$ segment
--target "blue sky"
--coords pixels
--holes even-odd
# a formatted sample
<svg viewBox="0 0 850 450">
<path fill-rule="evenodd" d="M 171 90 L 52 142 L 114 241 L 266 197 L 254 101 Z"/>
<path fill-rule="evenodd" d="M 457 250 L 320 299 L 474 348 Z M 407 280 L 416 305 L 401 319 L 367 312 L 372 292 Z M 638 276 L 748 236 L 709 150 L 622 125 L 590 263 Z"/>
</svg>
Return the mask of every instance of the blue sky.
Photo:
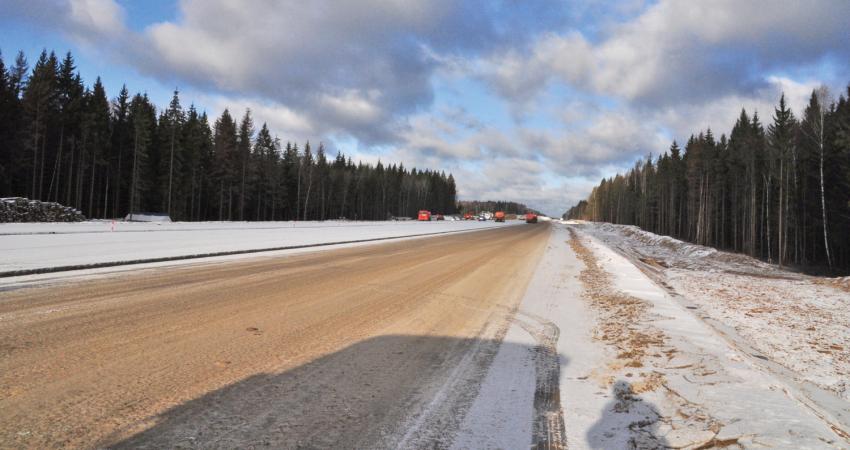
<svg viewBox="0 0 850 450">
<path fill-rule="evenodd" d="M 221 0 L 0 0 L 0 49 L 7 61 L 22 49 L 33 62 L 42 48 L 74 54 L 81 74 L 88 83 L 101 76 L 111 97 L 126 83 L 131 92 L 146 92 L 162 107 L 178 87 L 183 104 L 193 103 L 215 117 L 226 107 L 240 115 L 249 107 L 257 122 L 266 122 L 282 140 L 319 141 L 360 159 L 447 170 L 455 174 L 462 199 L 503 199 L 523 202 L 551 214 L 559 214 L 587 194 L 600 179 L 632 165 L 636 158 L 665 151 L 672 139 L 685 140 L 689 134 L 710 127 L 718 133 L 727 131 L 742 107 L 768 117 L 782 92 L 799 111 L 813 88 L 825 83 L 836 96 L 846 91 L 850 58 L 850 2 L 845 0 L 781 1 L 579 0 L 575 1 L 367 0 L 352 2 L 277 0 L 234 1 Z"/>
</svg>

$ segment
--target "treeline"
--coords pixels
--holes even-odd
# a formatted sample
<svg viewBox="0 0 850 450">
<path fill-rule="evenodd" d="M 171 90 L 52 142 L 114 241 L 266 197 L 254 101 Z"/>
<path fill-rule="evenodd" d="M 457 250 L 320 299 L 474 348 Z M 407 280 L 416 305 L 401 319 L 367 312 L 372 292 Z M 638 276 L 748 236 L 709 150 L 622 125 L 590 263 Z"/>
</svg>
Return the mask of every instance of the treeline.
<svg viewBox="0 0 850 450">
<path fill-rule="evenodd" d="M 625 174 L 602 180 L 589 197 L 568 211 L 566 217 L 635 225 L 646 230 L 701 244 L 744 253 L 780 264 L 847 272 L 850 268 L 850 100 L 850 88 L 834 102 L 824 87 L 814 91 L 801 117 L 797 118 L 787 106 L 783 95 L 766 130 L 757 114 L 742 111 L 730 134 L 716 138 L 710 129 L 690 137 L 683 152 L 674 141 L 669 151 L 655 159 L 648 157 Z"/>
<path fill-rule="evenodd" d="M 456 213 L 456 187 L 453 177 L 442 172 L 409 170 L 401 165 L 356 164 L 341 154 L 329 158 L 321 144 L 316 148 L 291 142 L 282 145 L 264 123 L 257 132 L 249 110 L 238 121 L 226 110 L 210 125 L 206 113 L 182 106 L 177 91 L 167 108 L 159 111 L 145 94 L 130 95 L 126 87 L 110 101 L 99 77 L 91 87 L 84 85 L 70 52 L 61 60 L 53 53 L 42 52 L 31 71 L 22 51 L 8 68 L 0 55 L 0 197 L 21 196 L 73 206 L 91 218 L 116 218 L 132 212 L 166 212 L 175 220 L 320 220 L 342 218 L 361 220 L 381 220 L 393 216 L 413 216 L 422 208 L 446 214 Z"/>
<path fill-rule="evenodd" d="M 458 206 L 461 213 L 469 213 L 476 214 L 487 211 L 490 212 L 503 211 L 507 214 L 524 214 L 528 212 L 539 214 L 537 211 L 529 208 L 525 205 L 521 203 L 505 201 L 459 201 Z"/>
</svg>

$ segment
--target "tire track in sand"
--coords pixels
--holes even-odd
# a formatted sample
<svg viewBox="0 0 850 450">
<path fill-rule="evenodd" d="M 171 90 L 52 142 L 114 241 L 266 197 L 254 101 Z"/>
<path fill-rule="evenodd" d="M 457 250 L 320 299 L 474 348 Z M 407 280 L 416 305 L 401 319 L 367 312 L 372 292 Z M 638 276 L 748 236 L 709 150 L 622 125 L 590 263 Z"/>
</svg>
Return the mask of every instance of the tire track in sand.
<svg viewBox="0 0 850 450">
<path fill-rule="evenodd" d="M 525 320 L 515 317 L 514 321 L 533 337 L 538 344 L 534 349 L 535 373 L 535 386 L 532 443 L 531 448 L 539 450 L 562 450 L 567 448 L 565 425 L 560 399 L 560 362 L 557 348 L 557 344 L 560 334 L 560 329 L 552 322 L 542 317 L 521 311 L 517 314 L 531 320 Z"/>
</svg>

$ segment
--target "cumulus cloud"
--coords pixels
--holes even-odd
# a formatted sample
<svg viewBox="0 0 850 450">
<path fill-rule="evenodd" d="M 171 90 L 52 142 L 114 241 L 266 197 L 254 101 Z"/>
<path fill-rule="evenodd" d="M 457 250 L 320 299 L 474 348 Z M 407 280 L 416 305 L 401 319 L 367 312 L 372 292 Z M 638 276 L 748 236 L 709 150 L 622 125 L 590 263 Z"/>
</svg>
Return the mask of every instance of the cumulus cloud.
<svg viewBox="0 0 850 450">
<path fill-rule="evenodd" d="M 579 32 L 543 34 L 527 51 L 511 49 L 484 59 L 480 65 L 482 77 L 488 80 L 500 94 L 513 100 L 526 101 L 553 79 L 599 93 L 653 106 L 704 100 L 711 97 L 733 93 L 751 93 L 765 87 L 768 83 L 762 74 L 776 69 L 816 63 L 831 57 L 843 65 L 850 57 L 849 35 L 846 25 L 850 15 L 850 3 L 843 0 L 818 0 L 810 2 L 787 2 L 781 1 L 741 2 L 730 0 L 711 2 L 695 2 L 684 0 L 661 0 L 633 19 L 613 26 L 595 43 Z"/>
<path fill-rule="evenodd" d="M 5 13 L 12 17 L 22 17 L 64 31 L 78 43 L 82 45 L 91 45 L 96 44 L 109 47 L 111 39 L 126 33 L 124 10 L 113 0 L 70 0 L 57 2 L 49 0 L 3 0 L 1 4 Z"/>
<path fill-rule="evenodd" d="M 448 59 L 456 60 L 508 44 L 525 42 L 534 33 L 516 30 L 553 29 L 560 25 L 566 9 L 557 0 L 544 0 L 533 5 L 506 0 L 480 2 L 473 0 L 366 0 L 355 2 L 276 0 L 258 0 L 245 5 L 224 0 L 180 0 L 176 19 L 151 24 L 139 34 L 124 27 L 124 10 L 113 0 L 7 0 L 13 12 L 64 31 L 80 43 L 99 43 L 111 48 L 110 56 L 164 82 L 174 82 L 228 96 L 253 97 L 264 102 L 275 102 L 368 144 L 381 144 L 397 140 L 408 115 L 429 107 L 433 100 L 432 74 Z"/>
<path fill-rule="evenodd" d="M 293 140 L 297 142 L 303 142 L 325 134 L 323 130 L 295 111 L 279 104 L 259 102 L 253 99 L 215 95 L 210 95 L 192 91 L 181 94 L 184 98 L 188 97 L 208 106 L 207 114 L 214 120 L 227 108 L 237 120 L 248 110 L 250 110 L 254 121 L 258 126 L 262 123 L 267 123 L 271 131 L 286 140 Z"/>
<path fill-rule="evenodd" d="M 481 52 L 509 41 L 523 41 L 527 33 L 513 34 L 510 27 L 549 22 L 545 11 L 554 1 L 544 1 L 539 10 L 509 2 L 488 2 L 441 0 L 426 2 L 403 0 L 368 0 L 356 2 L 259 0 L 247 7 L 224 0 L 182 0 L 180 4 L 180 17 L 176 20 L 150 25 L 143 34 L 143 48 L 135 48 L 142 71 L 157 76 L 187 80 L 194 85 L 230 94 L 249 95 L 279 103 L 300 111 L 312 120 L 347 133 L 366 144 L 381 144 L 396 140 L 407 116 L 431 105 L 433 100 L 432 75 L 443 59 Z M 510 5 L 516 14 L 501 14 L 502 9 Z"/>
<path fill-rule="evenodd" d="M 571 178 L 551 174 L 546 164 L 521 158 L 513 158 L 497 161 L 487 161 L 475 169 L 463 168 L 454 171 L 456 180 L 468 182 L 461 185 L 460 199 L 500 200 L 509 199 L 518 201 L 552 216 L 560 216 L 565 210 L 565 205 L 572 205 L 585 197 L 597 180 L 584 178 Z"/>
<path fill-rule="evenodd" d="M 84 38 L 91 35 L 92 33 L 103 36 L 114 36 L 125 31 L 124 22 L 124 10 L 111 0 L 74 0 L 70 2 L 70 14 L 67 19 L 72 23 L 79 38 Z"/>
</svg>

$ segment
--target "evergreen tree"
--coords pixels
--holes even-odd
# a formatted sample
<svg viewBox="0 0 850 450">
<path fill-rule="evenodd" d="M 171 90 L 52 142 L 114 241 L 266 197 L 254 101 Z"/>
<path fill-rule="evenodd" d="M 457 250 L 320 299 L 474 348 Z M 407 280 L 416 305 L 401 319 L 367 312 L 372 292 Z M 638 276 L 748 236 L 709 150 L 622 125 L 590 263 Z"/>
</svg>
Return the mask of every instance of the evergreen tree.
<svg viewBox="0 0 850 450">
<path fill-rule="evenodd" d="M 150 202 L 146 196 L 152 188 L 151 173 L 147 170 L 150 166 L 149 153 L 153 140 L 156 114 L 155 109 L 150 103 L 146 95 L 136 94 L 131 102 L 128 120 L 132 127 L 132 140 L 133 144 L 132 151 L 132 173 L 129 191 L 129 214 L 143 212 L 142 208 L 146 209 Z"/>
<path fill-rule="evenodd" d="M 215 166 L 213 173 L 219 184 L 218 189 L 219 198 L 218 211 L 218 220 L 232 220 L 232 187 L 237 178 L 237 168 L 240 167 L 237 143 L 237 136 L 236 125 L 227 109 L 225 109 L 220 117 L 216 122 L 214 128 L 214 144 Z"/>
<path fill-rule="evenodd" d="M 589 197 L 568 211 L 566 217 L 635 225 L 657 233 L 669 234 L 692 242 L 743 252 L 782 264 L 846 271 L 850 270 L 850 208 L 846 194 L 850 189 L 850 102 L 843 96 L 831 103 L 823 90 L 815 90 L 799 124 L 782 96 L 766 133 L 756 112 L 751 118 L 743 109 L 734 125 L 728 139 L 723 134 L 718 141 L 710 129 L 691 136 L 682 155 L 676 143 L 653 164 L 652 158 L 640 161 L 626 174 L 604 179 L 592 191 Z"/>
<path fill-rule="evenodd" d="M 29 167 L 30 181 L 29 198 L 42 199 L 43 183 L 43 165 L 49 134 L 53 131 L 50 124 L 56 115 L 58 107 L 58 91 L 57 87 L 58 71 L 58 63 L 54 52 L 49 54 L 43 50 L 26 84 L 22 99 L 23 110 L 26 115 L 26 125 L 28 137 L 26 143 L 29 149 L 29 160 L 25 162 Z"/>
<path fill-rule="evenodd" d="M 11 67 L 0 57 L 0 191 L 0 195 L 23 196 L 58 201 L 78 208 L 91 217 L 119 217 L 144 211 L 165 211 L 176 220 L 231 220 L 236 216 L 244 220 L 323 220 L 334 217 L 369 220 L 384 219 L 390 216 L 414 216 L 420 208 L 448 214 L 455 212 L 457 189 L 453 176 L 437 171 L 407 170 L 402 164 L 356 164 L 340 152 L 329 162 L 323 143 L 314 151 L 308 142 L 301 154 L 297 142 L 288 143 L 281 155 L 279 141 L 264 123 L 255 140 L 250 110 L 237 125 L 227 109 L 211 128 L 206 114 L 191 107 L 184 112 L 176 90 L 169 105 L 160 114 L 145 93 L 131 95 L 125 85 L 111 103 L 99 77 L 89 88 L 81 79 L 70 52 L 61 60 L 45 49 L 30 72 L 25 55 L 20 51 Z"/>
<path fill-rule="evenodd" d="M 89 161 L 88 172 L 88 199 L 85 204 L 89 217 L 105 217 L 107 204 L 109 185 L 108 159 L 110 143 L 110 124 L 111 118 L 109 101 L 99 78 L 95 82 L 93 90 L 85 95 L 83 140 L 85 144 L 82 149 L 85 155 L 91 155 L 84 158 Z M 81 175 L 79 184 L 83 185 L 83 179 Z"/>
<path fill-rule="evenodd" d="M 14 167 L 19 163 L 20 159 L 16 128 L 7 125 L 0 127 L 0 171 L 0 196 L 10 195 L 17 187 L 13 176 L 15 172 Z M 11 74 L 7 68 L 0 52 L 0 124 L 14 123 L 16 116 L 20 114 L 20 107 L 15 93 Z"/>
<path fill-rule="evenodd" d="M 115 181 L 112 196 L 113 205 L 112 209 L 113 217 L 122 217 L 129 212 L 129 203 L 130 181 L 132 177 L 133 145 L 133 125 L 130 119 L 130 99 L 126 84 L 112 103 L 112 114 L 110 152 L 110 159 L 112 177 Z"/>
<path fill-rule="evenodd" d="M 239 206 L 239 220 L 244 220 L 245 205 L 246 199 L 245 193 L 247 188 L 246 183 L 246 177 L 250 169 L 251 163 L 251 152 L 254 132 L 254 128 L 250 110 L 246 110 L 245 114 L 240 123 L 237 143 L 237 147 L 240 171 Z"/>
<path fill-rule="evenodd" d="M 162 158 L 161 174 L 167 181 L 161 183 L 166 186 L 164 198 L 165 198 L 163 208 L 169 216 L 173 216 L 172 201 L 176 198 L 181 204 L 177 207 L 178 212 L 182 204 L 182 189 L 174 193 L 174 176 L 181 173 L 183 168 L 183 147 L 182 143 L 184 123 L 186 119 L 179 98 L 179 92 L 175 89 L 170 104 L 162 116 L 159 126 L 161 132 L 161 154 L 168 154 L 168 159 Z"/>
</svg>

